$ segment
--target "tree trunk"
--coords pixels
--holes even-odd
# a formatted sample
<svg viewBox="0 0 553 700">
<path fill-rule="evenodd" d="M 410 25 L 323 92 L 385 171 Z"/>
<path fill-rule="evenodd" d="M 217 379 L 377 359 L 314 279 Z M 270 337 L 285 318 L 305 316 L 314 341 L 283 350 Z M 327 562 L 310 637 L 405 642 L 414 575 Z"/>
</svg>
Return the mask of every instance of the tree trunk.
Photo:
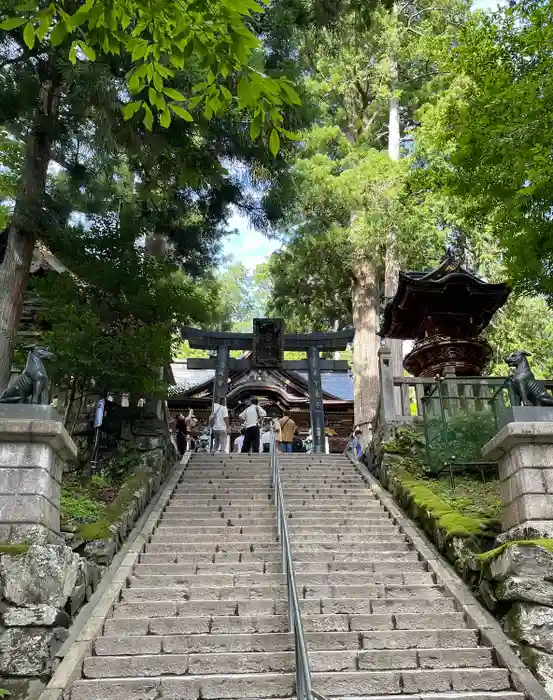
<svg viewBox="0 0 553 700">
<path fill-rule="evenodd" d="M 392 94 L 389 101 L 389 126 L 388 153 L 391 160 L 400 160 L 400 126 L 399 103 L 394 93 L 397 74 L 397 63 L 392 64 L 392 77 L 391 86 Z M 397 291 L 399 268 L 395 247 L 395 232 L 391 229 L 387 235 L 385 263 L 385 273 L 384 294 L 387 300 L 391 299 Z M 391 365 L 393 376 L 403 376 L 404 372 L 403 363 L 403 341 L 396 339 L 387 339 L 386 344 L 391 349 Z M 396 414 L 401 415 L 402 411 L 401 394 L 397 387 L 394 392 L 394 399 L 396 410 Z"/>
<path fill-rule="evenodd" d="M 355 333 L 353 348 L 354 382 L 354 423 L 361 429 L 363 442 L 366 446 L 370 440 L 371 434 L 371 422 L 375 420 L 378 401 L 379 382 L 378 375 L 378 352 L 379 342 L 377 334 L 379 321 L 379 297 L 377 272 L 373 261 L 366 258 L 355 263 L 353 271 L 354 277 L 352 288 L 352 302 Z"/>
<path fill-rule="evenodd" d="M 9 380 L 14 346 L 19 324 L 34 249 L 39 229 L 39 223 L 43 218 L 43 201 L 48 167 L 51 156 L 53 128 L 57 113 L 60 94 L 60 88 L 51 81 L 42 84 L 34 125 L 27 139 L 24 166 L 20 184 L 20 188 L 9 229 L 7 246 L 4 259 L 0 266 L 0 392 L 6 386 Z"/>
</svg>

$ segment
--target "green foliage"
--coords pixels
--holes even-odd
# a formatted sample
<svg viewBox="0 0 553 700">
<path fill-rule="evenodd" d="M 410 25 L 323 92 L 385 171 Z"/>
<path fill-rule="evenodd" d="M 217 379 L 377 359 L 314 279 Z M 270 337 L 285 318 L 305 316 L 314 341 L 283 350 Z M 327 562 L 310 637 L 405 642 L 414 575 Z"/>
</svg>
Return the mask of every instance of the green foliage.
<svg viewBox="0 0 553 700">
<path fill-rule="evenodd" d="M 94 219 L 90 228 L 67 231 L 60 246 L 60 257 L 71 261 L 71 274 L 51 275 L 36 281 L 35 289 L 42 302 L 40 316 L 52 329 L 44 333 L 43 341 L 57 354 L 52 376 L 62 386 L 74 375 L 80 379 L 83 387 L 93 379 L 100 390 L 152 393 L 166 390 L 159 377 L 159 369 L 171 361 L 174 333 L 182 325 L 209 318 L 215 291 L 209 280 L 202 286 L 181 272 L 169 261 L 146 256 L 136 243 L 141 233 L 133 216 L 123 212 L 119 218 L 106 216 Z"/>
<path fill-rule="evenodd" d="M 519 540 L 512 540 L 504 543 L 498 547 L 479 554 L 477 557 L 482 562 L 487 563 L 499 556 L 506 548 L 514 546 L 532 546 L 541 547 L 552 553 L 553 551 L 553 539 L 547 538 L 537 538 L 539 539 Z"/>
<path fill-rule="evenodd" d="M 59 0 L 44 7 L 37 1 L 2 8 L 0 28 L 31 51 L 35 50 L 35 44 L 43 50 L 58 49 L 60 58 L 66 57 L 73 66 L 97 61 L 97 57 L 122 56 L 127 61 L 126 88 L 127 98 L 123 105 L 123 116 L 127 121 L 139 113 L 146 128 L 152 130 L 155 117 L 164 129 L 170 126 L 172 113 L 187 121 L 194 119 L 189 110 L 202 109 L 204 118 L 210 119 L 227 111 L 235 99 L 239 108 L 249 111 L 258 125 L 257 136 L 265 125 L 270 136 L 270 150 L 275 156 L 279 149 L 279 132 L 286 137 L 289 132 L 284 128 L 281 109 L 284 104 L 299 104 L 300 100 L 291 82 L 283 78 L 277 79 L 260 72 L 252 65 L 252 56 L 260 47 L 260 41 L 251 30 L 250 23 L 254 14 L 264 10 L 255 0 L 224 0 L 195 2 L 192 13 L 188 4 L 169 1 L 148 5 L 130 0 L 88 0 L 77 7 L 67 0 Z M 190 61 L 205 75 L 186 95 L 170 86 L 172 81 Z"/>
<path fill-rule="evenodd" d="M 104 539 L 111 536 L 110 525 L 116 521 L 133 501 L 135 492 L 147 482 L 148 474 L 132 474 L 129 462 L 133 457 L 115 460 L 110 473 L 103 476 L 96 475 L 91 478 L 65 476 L 63 485 L 61 501 L 61 511 L 66 522 L 78 526 L 77 535 L 84 540 Z"/>
<path fill-rule="evenodd" d="M 81 523 L 93 522 L 99 519 L 104 511 L 105 505 L 94 498 L 85 492 L 77 493 L 72 489 L 64 486 L 61 495 L 60 511 L 68 521 L 75 521 Z"/>
<path fill-rule="evenodd" d="M 125 482 L 134 471 L 136 467 L 136 457 L 132 452 L 125 454 L 116 454 L 110 457 L 103 466 L 103 473 L 105 478 L 112 484 L 120 484 Z"/>
<path fill-rule="evenodd" d="M 10 696 L 11 696 L 11 692 L 6 689 L 2 688 L 0 688 L 0 698 L 6 698 Z"/>
<path fill-rule="evenodd" d="M 490 369 L 490 374 L 504 376 L 508 374 L 509 369 L 503 360 L 507 355 L 517 350 L 523 349 L 531 353 L 530 363 L 533 371 L 537 378 L 544 379 L 553 379 L 553 312 L 551 308 L 543 298 L 512 294 L 505 307 L 496 314 L 493 319 L 486 335 L 494 350 L 494 356 Z"/>
<path fill-rule="evenodd" d="M 403 456 L 412 456 L 420 454 L 425 443 L 421 433 L 411 427 L 395 428 L 392 440 L 384 441 L 381 446 L 384 453 L 394 453 Z"/>
<path fill-rule="evenodd" d="M 453 198 L 469 200 L 468 222 L 486 223 L 491 233 L 501 243 L 501 254 L 510 278 L 518 289 L 553 300 L 553 232 L 551 183 L 553 170 L 550 154 L 553 94 L 553 58 L 548 48 L 553 40 L 553 23 L 550 4 L 526 1 L 511 4 L 490 16 L 478 12 L 462 26 L 457 43 L 436 53 L 435 59 L 441 71 L 451 76 L 450 87 L 421 111 L 422 126 L 419 130 L 420 158 L 425 161 L 425 168 L 418 173 L 423 187 Z"/>
<path fill-rule="evenodd" d="M 472 410 L 446 414 L 445 421 L 441 416 L 436 418 L 425 416 L 425 426 L 427 433 L 427 444 L 431 471 L 437 471 L 443 468 L 444 464 L 456 463 L 454 464 L 477 463 L 482 461 L 481 449 L 493 436 L 497 432 L 494 418 L 490 410 Z M 437 398 L 430 400 L 435 403 L 439 402 Z M 434 406 L 434 411 L 439 411 L 439 407 Z"/>
</svg>

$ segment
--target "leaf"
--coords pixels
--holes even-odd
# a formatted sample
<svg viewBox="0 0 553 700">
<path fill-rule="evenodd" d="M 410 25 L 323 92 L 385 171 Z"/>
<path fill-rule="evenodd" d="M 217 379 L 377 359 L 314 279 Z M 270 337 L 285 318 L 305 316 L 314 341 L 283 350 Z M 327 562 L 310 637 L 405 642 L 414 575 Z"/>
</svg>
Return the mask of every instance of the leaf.
<svg viewBox="0 0 553 700">
<path fill-rule="evenodd" d="M 178 116 L 186 121 L 190 122 L 194 122 L 192 115 L 185 109 L 181 106 L 177 104 L 170 103 L 170 107 Z"/>
<path fill-rule="evenodd" d="M 96 57 L 96 54 L 93 48 L 91 47 L 83 41 L 78 41 L 78 45 L 85 55 L 90 61 L 95 61 Z"/>
<path fill-rule="evenodd" d="M 77 42 L 74 41 L 71 46 L 69 54 L 69 59 L 72 64 L 75 65 L 77 61 L 77 53 L 76 55 L 77 49 Z"/>
<path fill-rule="evenodd" d="M 50 27 L 51 17 L 47 16 L 48 17 L 44 17 L 40 20 L 38 28 L 36 30 L 36 36 L 40 42 L 42 41 L 46 35 Z"/>
<path fill-rule="evenodd" d="M 286 82 L 281 82 L 281 87 L 287 97 L 290 104 L 301 105 L 301 100 L 298 94 L 294 88 L 290 84 Z"/>
<path fill-rule="evenodd" d="M 237 90 L 238 104 L 239 108 L 242 108 L 248 104 L 249 104 L 251 91 L 249 82 L 246 78 L 242 78 L 238 84 Z"/>
<path fill-rule="evenodd" d="M 148 43 L 143 41 L 136 45 L 132 52 L 131 57 L 131 61 L 134 63 L 143 58 L 145 54 L 148 47 Z"/>
<path fill-rule="evenodd" d="M 263 115 L 259 114 L 255 116 L 250 125 L 250 137 L 253 142 L 259 137 L 261 131 L 262 121 L 262 116 Z"/>
<path fill-rule="evenodd" d="M 179 92 L 178 91 L 171 88 L 163 88 L 163 92 L 169 97 L 174 100 L 179 101 L 179 102 L 186 101 L 186 98 Z"/>
<path fill-rule="evenodd" d="M 169 128 L 171 121 L 171 116 L 169 110 L 164 111 L 160 113 L 159 121 L 161 126 L 165 128 Z"/>
<path fill-rule="evenodd" d="M 269 145 L 270 151 L 273 156 L 275 156 L 278 154 L 280 147 L 280 138 L 278 133 L 276 129 L 273 129 L 270 136 Z"/>
<path fill-rule="evenodd" d="M 67 35 L 67 29 L 65 23 L 61 22 L 58 22 L 52 31 L 50 38 L 51 45 L 55 47 L 59 45 L 63 42 Z"/>
<path fill-rule="evenodd" d="M 23 36 L 25 43 L 29 49 L 33 49 L 35 42 L 35 30 L 32 22 L 28 22 L 24 29 Z"/>
<path fill-rule="evenodd" d="M 125 121 L 127 121 L 133 117 L 140 108 L 142 104 L 138 101 L 128 103 L 122 107 L 122 111 L 123 115 Z"/>
<path fill-rule="evenodd" d="M 153 77 L 153 82 L 154 86 L 159 93 L 163 90 L 163 82 L 161 76 L 156 72 Z"/>
<path fill-rule="evenodd" d="M 280 133 L 290 140 L 294 141 L 298 141 L 302 138 L 301 134 L 294 132 L 289 131 L 283 128 L 280 128 Z"/>
<path fill-rule="evenodd" d="M 149 131 L 151 131 L 153 127 L 153 117 L 152 112 L 150 108 L 147 103 L 143 102 L 142 105 L 144 109 L 145 113 L 143 120 L 144 124 Z"/>
<path fill-rule="evenodd" d="M 11 17 L 13 18 L 8 18 L 3 21 L 0 25 L 0 29 L 4 30 L 9 31 L 22 25 L 26 22 L 26 18 L 21 18 Z"/>
<path fill-rule="evenodd" d="M 11 692 L 9 690 L 2 688 L 0 688 L 0 698 L 6 698 L 11 696 Z"/>
</svg>

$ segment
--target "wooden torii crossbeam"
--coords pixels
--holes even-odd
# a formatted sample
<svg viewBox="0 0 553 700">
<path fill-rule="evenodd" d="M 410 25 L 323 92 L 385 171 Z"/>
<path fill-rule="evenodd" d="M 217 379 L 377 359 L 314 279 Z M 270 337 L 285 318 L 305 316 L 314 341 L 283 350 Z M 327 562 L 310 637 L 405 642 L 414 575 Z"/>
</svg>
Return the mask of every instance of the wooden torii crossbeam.
<svg viewBox="0 0 553 700">
<path fill-rule="evenodd" d="M 227 395 L 229 370 L 240 371 L 259 368 L 278 368 L 291 371 L 307 371 L 314 452 L 325 452 L 324 416 L 323 397 L 321 378 L 321 370 L 349 370 L 348 361 L 332 360 L 321 360 L 320 351 L 343 351 L 353 341 L 354 331 L 350 330 L 333 333 L 285 334 L 284 319 L 255 319 L 253 321 L 253 333 L 232 333 L 209 331 L 188 327 L 183 328 L 181 332 L 183 339 L 187 340 L 191 348 L 217 351 L 216 357 L 205 359 L 191 358 L 187 360 L 187 368 L 192 369 L 215 369 L 214 390 L 214 401 L 218 402 Z M 284 351 L 307 351 L 307 360 L 284 360 Z M 251 357 L 240 359 L 229 359 L 229 350 L 252 351 Z"/>
</svg>

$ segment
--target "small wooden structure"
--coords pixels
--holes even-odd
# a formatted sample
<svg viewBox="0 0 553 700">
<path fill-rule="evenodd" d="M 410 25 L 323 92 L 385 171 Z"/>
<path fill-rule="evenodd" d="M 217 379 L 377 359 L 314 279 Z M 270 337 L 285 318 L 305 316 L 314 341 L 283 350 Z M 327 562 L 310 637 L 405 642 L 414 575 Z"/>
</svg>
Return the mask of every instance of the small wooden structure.
<svg viewBox="0 0 553 700">
<path fill-rule="evenodd" d="M 473 376 L 481 374 L 493 354 L 488 342 L 478 336 L 487 326 L 498 309 L 504 305 L 511 290 L 505 283 L 490 284 L 476 277 L 461 266 L 451 255 L 447 254 L 438 267 L 430 272 L 400 272 L 397 292 L 393 299 L 387 304 L 380 333 L 381 337 L 416 340 L 413 349 L 404 359 L 404 366 L 408 373 L 416 377 L 431 377 L 443 375 L 446 367 L 453 367 L 458 376 Z"/>
</svg>

